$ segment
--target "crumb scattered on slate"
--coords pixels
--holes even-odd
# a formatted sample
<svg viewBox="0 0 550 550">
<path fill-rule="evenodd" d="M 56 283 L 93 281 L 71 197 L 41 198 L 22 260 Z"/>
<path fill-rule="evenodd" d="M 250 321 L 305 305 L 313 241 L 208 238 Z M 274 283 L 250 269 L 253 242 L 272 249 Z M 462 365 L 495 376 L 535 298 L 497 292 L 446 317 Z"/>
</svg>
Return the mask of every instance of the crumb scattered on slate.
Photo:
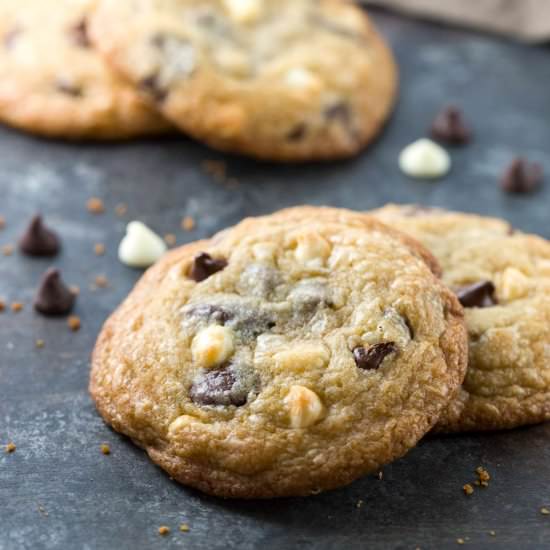
<svg viewBox="0 0 550 550">
<path fill-rule="evenodd" d="M 465 540 L 462 538 L 457 538 L 456 541 L 459 545 L 463 545 L 465 544 Z"/>
<path fill-rule="evenodd" d="M 176 243 L 177 239 L 175 234 L 169 233 L 164 235 L 164 239 L 167 245 L 170 246 L 174 246 Z"/>
<path fill-rule="evenodd" d="M 104 255 L 105 253 L 105 245 L 101 243 L 96 243 L 94 246 L 94 253 L 98 256 Z"/>
<path fill-rule="evenodd" d="M 190 528 L 188 524 L 186 523 L 182 523 L 181 525 L 180 523 L 179 530 L 182 532 L 189 532 L 190 530 Z"/>
<path fill-rule="evenodd" d="M 487 487 L 488 483 L 491 478 L 491 477 L 487 470 L 480 466 L 476 468 L 476 473 L 478 477 L 478 481 L 480 486 L 483 487 Z"/>
<path fill-rule="evenodd" d="M 356 507 L 359 508 L 361 508 L 363 506 L 364 502 L 363 500 L 359 499 L 356 503 Z"/>
<path fill-rule="evenodd" d="M 126 204 L 124 203 L 120 203 L 115 207 L 115 211 L 116 215 L 120 217 L 124 216 L 127 212 L 128 208 Z"/>
<path fill-rule="evenodd" d="M 542 507 L 540 510 L 541 514 L 546 515 L 550 515 L 550 509 L 546 508 L 547 507 Z"/>
<path fill-rule="evenodd" d="M 158 530 L 159 535 L 164 536 L 169 534 L 170 532 L 170 528 L 167 526 L 163 525 L 159 527 Z"/>
<path fill-rule="evenodd" d="M 468 483 L 463 486 L 463 490 L 466 495 L 469 496 L 472 494 L 473 494 L 474 490 L 473 486 L 469 483 Z"/>
<path fill-rule="evenodd" d="M 226 176 L 227 172 L 227 167 L 225 162 L 216 160 L 206 160 L 202 163 L 202 167 L 205 172 L 210 175 L 215 179 L 221 182 L 225 181 Z"/>
<path fill-rule="evenodd" d="M 35 347 L 41 349 L 39 348 L 43 348 L 45 345 L 45 341 L 42 339 L 37 339 L 35 342 Z"/>
<path fill-rule="evenodd" d="M 67 322 L 69 329 L 74 332 L 78 331 L 81 327 L 81 322 L 79 317 L 73 315 L 68 317 Z"/>
<path fill-rule="evenodd" d="M 99 214 L 103 213 L 105 209 L 103 201 L 99 198 L 95 197 L 92 197 L 87 201 L 86 206 L 87 210 L 91 213 L 95 214 Z"/>
<path fill-rule="evenodd" d="M 14 250 L 14 246 L 10 244 L 7 244 L 2 246 L 2 254 L 5 256 L 10 256 L 12 255 Z"/>
<path fill-rule="evenodd" d="M 2 216 L 0 216 L 0 230 L 5 228 L 6 222 L 4 217 Z"/>
<path fill-rule="evenodd" d="M 104 288 L 108 287 L 109 283 L 109 282 L 106 276 L 102 275 L 97 275 L 94 280 L 94 283 L 96 287 L 100 288 Z"/>
<path fill-rule="evenodd" d="M 43 505 L 39 504 L 38 505 L 38 510 L 41 515 L 45 517 L 48 517 L 49 514 Z"/>
<path fill-rule="evenodd" d="M 5 302 L 2 300 L 0 300 L 0 312 L 3 312 L 5 310 L 6 306 Z"/>
<path fill-rule="evenodd" d="M 193 217 L 189 216 L 187 216 L 182 219 L 181 224 L 181 228 L 186 231 L 190 231 L 194 229 L 195 225 L 195 221 Z"/>
<path fill-rule="evenodd" d="M 378 474 L 378 479 L 381 480 L 383 479 L 383 471 L 379 471 Z"/>
<path fill-rule="evenodd" d="M 15 452 L 16 448 L 16 446 L 13 442 L 9 442 L 5 447 L 5 451 L 9 454 Z"/>
<path fill-rule="evenodd" d="M 78 296 L 80 293 L 80 288 L 76 285 L 71 285 L 69 288 L 69 289 L 74 295 Z"/>
<path fill-rule="evenodd" d="M 20 302 L 13 302 L 10 307 L 13 312 L 20 312 L 23 308 L 23 304 Z"/>
<path fill-rule="evenodd" d="M 496 536 L 496 531 L 492 530 L 490 530 L 489 533 L 491 536 Z"/>
<path fill-rule="evenodd" d="M 111 451 L 110 452 L 110 448 L 108 444 L 102 444 L 100 447 L 101 452 L 105 455 L 109 455 Z"/>
</svg>

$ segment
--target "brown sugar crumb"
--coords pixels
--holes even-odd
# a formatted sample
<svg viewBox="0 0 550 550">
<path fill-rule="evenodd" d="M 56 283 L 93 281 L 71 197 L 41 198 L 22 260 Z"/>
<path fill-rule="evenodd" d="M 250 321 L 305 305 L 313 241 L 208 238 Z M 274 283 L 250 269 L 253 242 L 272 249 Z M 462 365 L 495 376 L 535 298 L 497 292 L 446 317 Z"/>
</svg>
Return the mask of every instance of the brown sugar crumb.
<svg viewBox="0 0 550 550">
<path fill-rule="evenodd" d="M 116 215 L 120 217 L 124 216 L 127 212 L 128 208 L 126 204 L 125 203 L 121 203 L 117 205 L 116 204 L 115 211 Z"/>
<path fill-rule="evenodd" d="M 364 502 L 363 500 L 359 499 L 356 504 L 356 508 L 361 508 L 363 506 Z"/>
<path fill-rule="evenodd" d="M 550 509 L 546 508 L 547 507 L 543 507 L 540 509 L 540 513 L 543 515 L 550 515 Z"/>
<path fill-rule="evenodd" d="M 205 160 L 202 164 L 203 171 L 210 175 L 218 181 L 222 182 L 226 179 L 227 169 L 226 163 L 222 161 L 214 160 Z"/>
<path fill-rule="evenodd" d="M 190 231 L 194 229 L 196 224 L 194 218 L 190 216 L 187 216 L 182 219 L 181 224 L 181 228 L 186 231 Z"/>
<path fill-rule="evenodd" d="M 81 327 L 81 321 L 79 317 L 74 315 L 70 315 L 67 320 L 67 324 L 70 330 L 74 332 L 78 331 Z"/>
<path fill-rule="evenodd" d="M 79 286 L 73 285 L 69 287 L 70 292 L 75 295 L 79 295 L 80 293 L 80 288 L 78 287 Z"/>
<path fill-rule="evenodd" d="M 231 190 L 235 189 L 239 187 L 240 183 L 236 178 L 232 177 L 233 178 L 228 178 L 225 182 L 226 187 Z"/>
<path fill-rule="evenodd" d="M 473 486 L 469 483 L 468 483 L 464 485 L 463 488 L 464 493 L 468 496 L 474 493 L 474 489 Z"/>
<path fill-rule="evenodd" d="M 48 517 L 49 514 L 43 505 L 39 504 L 38 505 L 38 510 L 40 514 L 44 517 Z"/>
<path fill-rule="evenodd" d="M 101 243 L 96 243 L 94 246 L 94 253 L 98 256 L 104 255 L 105 253 L 105 245 Z"/>
<path fill-rule="evenodd" d="M 91 213 L 96 214 L 100 214 L 104 212 L 104 204 L 102 200 L 101 199 L 96 197 L 92 197 L 87 201 L 86 206 L 87 210 Z"/>
<path fill-rule="evenodd" d="M 6 306 L 5 302 L 2 300 L 0 300 L 0 312 L 3 312 L 5 310 Z"/>
<path fill-rule="evenodd" d="M 43 348 L 45 345 L 45 343 L 43 339 L 37 339 L 35 342 L 35 347 L 41 349 L 39 348 Z"/>
<path fill-rule="evenodd" d="M 109 282 L 106 276 L 102 275 L 99 275 L 95 277 L 94 282 L 95 287 L 100 288 L 105 288 L 109 286 Z"/>
<path fill-rule="evenodd" d="M 0 216 L 0 230 L 5 228 L 6 224 L 5 218 L 2 216 Z"/>
<path fill-rule="evenodd" d="M 106 455 L 110 455 L 111 452 L 108 444 L 102 444 L 100 447 L 102 454 Z"/>
<path fill-rule="evenodd" d="M 5 256 L 10 256 L 12 255 L 14 250 L 14 246 L 10 244 L 7 244 L 2 246 L 2 254 Z"/>
<path fill-rule="evenodd" d="M 476 468 L 476 473 L 478 477 L 478 482 L 476 482 L 476 484 L 484 488 L 488 486 L 488 483 L 491 478 L 491 477 L 487 470 L 480 466 Z"/>
<path fill-rule="evenodd" d="M 190 530 L 189 524 L 183 523 L 181 525 L 180 523 L 179 530 L 182 532 L 189 532 Z"/>
<path fill-rule="evenodd" d="M 16 446 L 13 442 L 9 442 L 5 447 L 5 452 L 9 454 L 15 452 L 16 448 Z"/>
<path fill-rule="evenodd" d="M 465 540 L 462 538 L 457 538 L 456 540 L 457 544 L 462 545 L 466 544 L 465 543 Z"/>
<path fill-rule="evenodd" d="M 175 234 L 169 233 L 164 235 L 164 239 L 167 245 L 170 246 L 174 246 L 176 243 L 177 239 Z"/>
<path fill-rule="evenodd" d="M 16 313 L 21 311 L 23 308 L 23 304 L 20 302 L 13 302 L 10 307 L 11 307 L 11 310 Z"/>
<path fill-rule="evenodd" d="M 170 532 L 170 528 L 167 526 L 163 525 L 158 528 L 158 531 L 159 535 L 164 536 L 168 535 Z"/>
</svg>

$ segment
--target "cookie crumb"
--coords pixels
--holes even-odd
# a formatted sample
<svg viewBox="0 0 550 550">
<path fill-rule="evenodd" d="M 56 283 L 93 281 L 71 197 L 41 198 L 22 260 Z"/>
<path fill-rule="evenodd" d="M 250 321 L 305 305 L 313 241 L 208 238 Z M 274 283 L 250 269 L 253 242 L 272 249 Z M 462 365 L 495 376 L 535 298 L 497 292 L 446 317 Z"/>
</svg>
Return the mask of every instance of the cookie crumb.
<svg viewBox="0 0 550 550">
<path fill-rule="evenodd" d="M 100 449 L 103 455 L 110 455 L 111 452 L 110 447 L 108 444 L 102 444 L 100 447 Z"/>
<path fill-rule="evenodd" d="M 488 483 L 491 478 L 490 474 L 489 473 L 486 469 L 481 466 L 478 466 L 475 471 L 478 477 L 479 485 L 479 486 L 483 487 L 487 487 Z"/>
<path fill-rule="evenodd" d="M 181 525 L 180 523 L 179 530 L 182 532 L 189 532 L 190 530 L 190 528 L 188 524 L 186 523 L 182 523 Z"/>
<path fill-rule="evenodd" d="M 492 530 L 490 530 L 489 533 L 491 536 L 496 536 L 496 531 Z"/>
<path fill-rule="evenodd" d="M 546 508 L 547 507 L 543 507 L 540 509 L 540 513 L 543 515 L 550 515 L 550 509 Z"/>
<path fill-rule="evenodd" d="M 12 442 L 9 442 L 5 447 L 5 452 L 9 454 L 14 453 L 16 449 L 16 445 Z"/>
<path fill-rule="evenodd" d="M 228 189 L 233 190 L 239 187 L 240 183 L 239 180 L 233 177 L 231 177 L 226 180 L 225 184 Z"/>
<path fill-rule="evenodd" d="M 109 282 L 106 276 L 102 275 L 97 275 L 94 280 L 94 283 L 95 287 L 100 288 L 105 288 L 109 286 Z"/>
<path fill-rule="evenodd" d="M 181 228 L 186 231 L 190 231 L 194 229 L 196 224 L 194 218 L 190 216 L 187 216 L 182 219 L 181 224 Z"/>
<path fill-rule="evenodd" d="M 81 327 L 81 321 L 79 317 L 74 315 L 72 315 L 68 317 L 67 322 L 69 329 L 74 332 L 78 331 Z"/>
<path fill-rule="evenodd" d="M 13 302 L 10 307 L 11 307 L 11 310 L 16 313 L 21 311 L 23 308 L 23 304 L 20 302 Z"/>
<path fill-rule="evenodd" d="M 44 506 L 39 503 L 38 506 L 38 510 L 40 514 L 44 517 L 48 517 L 49 515 L 49 514 L 45 508 Z"/>
<path fill-rule="evenodd" d="M 379 480 L 383 480 L 383 471 L 379 471 L 377 476 Z"/>
<path fill-rule="evenodd" d="M 167 526 L 163 525 L 159 527 L 158 530 L 159 535 L 164 536 L 168 535 L 170 532 L 170 528 Z"/>
<path fill-rule="evenodd" d="M 174 246 L 176 243 L 177 239 L 175 234 L 169 233 L 164 235 L 164 240 L 168 246 Z"/>
<path fill-rule="evenodd" d="M 35 342 L 35 347 L 38 348 L 43 348 L 45 344 L 44 340 L 41 339 L 37 339 Z"/>
<path fill-rule="evenodd" d="M 10 256 L 12 255 L 14 250 L 14 246 L 10 244 L 7 244 L 2 246 L 2 254 L 5 256 Z"/>
<path fill-rule="evenodd" d="M 5 310 L 6 306 L 6 305 L 4 301 L 0 299 L 0 312 L 3 312 Z"/>
<path fill-rule="evenodd" d="M 105 245 L 101 243 L 96 243 L 94 246 L 94 252 L 97 256 L 101 256 L 105 254 Z"/>
<path fill-rule="evenodd" d="M 465 544 L 465 540 L 462 538 L 457 538 L 456 541 L 459 545 L 463 545 Z"/>
<path fill-rule="evenodd" d="M 356 504 L 356 508 L 361 508 L 363 506 L 364 502 L 362 499 L 359 499 Z"/>
<path fill-rule="evenodd" d="M 0 230 L 4 229 L 6 225 L 6 223 L 5 218 L 2 216 L 0 216 Z"/>
<path fill-rule="evenodd" d="M 102 200 L 101 199 L 96 197 L 92 197 L 87 201 L 86 206 L 87 210 L 91 213 L 96 214 L 100 214 L 104 212 L 104 204 Z"/>
<path fill-rule="evenodd" d="M 474 489 L 473 486 L 469 483 L 468 483 L 464 485 L 463 488 L 464 493 L 468 496 L 474 493 Z"/>
<path fill-rule="evenodd" d="M 120 217 L 124 216 L 127 212 L 128 208 L 126 204 L 124 203 L 118 203 L 120 204 L 116 205 L 115 210 L 116 215 Z"/>
<path fill-rule="evenodd" d="M 205 160 L 202 164 L 203 171 L 210 175 L 219 182 L 223 182 L 226 178 L 227 171 L 227 167 L 225 162 L 216 160 Z"/>
<path fill-rule="evenodd" d="M 75 285 L 70 285 L 69 288 L 70 292 L 75 295 L 79 295 L 80 293 L 80 289 L 79 287 Z"/>
</svg>

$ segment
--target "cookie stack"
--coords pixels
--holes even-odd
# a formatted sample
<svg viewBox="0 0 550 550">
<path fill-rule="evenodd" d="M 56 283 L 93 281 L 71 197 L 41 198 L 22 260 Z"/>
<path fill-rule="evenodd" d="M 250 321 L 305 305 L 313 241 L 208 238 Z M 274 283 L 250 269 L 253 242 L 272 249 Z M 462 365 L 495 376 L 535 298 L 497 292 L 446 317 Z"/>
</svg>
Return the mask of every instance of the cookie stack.
<svg viewBox="0 0 550 550">
<path fill-rule="evenodd" d="M 295 161 L 344 157 L 355 154 L 374 138 L 391 110 L 396 90 L 396 69 L 391 53 L 362 10 L 344 0 L 22 0 L 14 6 L 12 0 L 0 0 L 0 119 L 8 124 L 47 136 L 75 139 L 111 139 L 165 132 L 175 127 L 218 149 L 274 160 Z"/>
</svg>

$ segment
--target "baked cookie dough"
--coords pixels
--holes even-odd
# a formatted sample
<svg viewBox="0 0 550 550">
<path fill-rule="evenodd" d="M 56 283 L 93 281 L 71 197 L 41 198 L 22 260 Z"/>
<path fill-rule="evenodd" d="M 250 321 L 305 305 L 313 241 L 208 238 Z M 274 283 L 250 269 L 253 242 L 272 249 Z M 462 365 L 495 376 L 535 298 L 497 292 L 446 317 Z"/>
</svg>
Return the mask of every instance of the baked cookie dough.
<svg viewBox="0 0 550 550">
<path fill-rule="evenodd" d="M 392 54 L 363 11 L 349 2 L 337 0 L 218 0 L 100 0 L 90 29 L 96 46 L 108 60 L 150 98 L 168 119 L 192 136 L 218 149 L 281 161 L 301 161 L 353 156 L 376 136 L 393 106 L 396 89 L 396 69 Z"/>
<path fill-rule="evenodd" d="M 452 402 L 435 427 L 439 431 L 496 430 L 541 422 L 550 419 L 550 243 L 542 238 L 515 231 L 504 220 L 410 205 L 404 206 L 390 205 L 372 213 L 380 219 L 395 228 L 405 231 L 422 242 L 438 258 L 443 270 L 443 281 L 458 294 L 464 306 L 469 335 L 469 363 L 465 381 L 457 399 Z"/>
<path fill-rule="evenodd" d="M 168 123 L 148 106 L 131 87 L 111 71 L 92 48 L 88 35 L 88 19 L 95 0 L 0 0 L 0 121 L 21 129 L 46 136 L 71 139 L 105 139 L 126 138 L 138 135 L 162 132 L 168 129 Z"/>
<path fill-rule="evenodd" d="M 98 339 L 93 355 L 90 391 L 104 420 L 146 449 L 150 457 L 178 481 L 218 496 L 251 498 L 309 494 L 343 485 L 404 454 L 432 427 L 461 384 L 466 366 L 467 341 L 462 309 L 454 295 L 433 274 L 425 263 L 379 222 L 366 220 L 361 224 L 345 223 L 345 213 L 328 216 L 328 209 L 305 208 L 300 218 L 300 208 L 271 216 L 249 219 L 210 240 L 193 243 L 170 252 L 147 272 L 130 295 L 106 323 Z"/>
</svg>

